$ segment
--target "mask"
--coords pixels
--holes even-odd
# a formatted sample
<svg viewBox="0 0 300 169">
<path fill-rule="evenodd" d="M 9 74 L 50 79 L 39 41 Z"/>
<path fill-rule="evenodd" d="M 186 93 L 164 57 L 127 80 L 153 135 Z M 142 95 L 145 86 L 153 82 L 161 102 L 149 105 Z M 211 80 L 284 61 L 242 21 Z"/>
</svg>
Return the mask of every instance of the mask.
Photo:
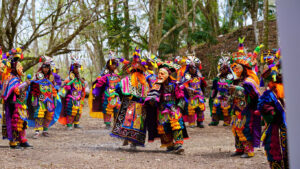
<svg viewBox="0 0 300 169">
<path fill-rule="evenodd" d="M 161 68 L 158 73 L 158 81 L 156 82 L 161 83 L 163 83 L 168 79 L 169 75 L 168 71 L 164 68 Z"/>
<path fill-rule="evenodd" d="M 16 68 L 18 75 L 23 76 L 24 75 L 23 70 L 22 64 L 18 62 L 16 66 Z"/>
<path fill-rule="evenodd" d="M 235 63 L 234 62 L 231 66 L 232 72 L 235 80 L 240 79 L 242 75 L 243 69 L 242 65 Z"/>
</svg>

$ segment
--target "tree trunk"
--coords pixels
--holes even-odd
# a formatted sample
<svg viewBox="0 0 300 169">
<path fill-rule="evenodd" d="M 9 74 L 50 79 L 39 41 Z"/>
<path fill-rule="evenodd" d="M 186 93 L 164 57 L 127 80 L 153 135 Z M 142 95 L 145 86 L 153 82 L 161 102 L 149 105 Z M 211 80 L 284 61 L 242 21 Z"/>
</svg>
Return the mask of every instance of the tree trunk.
<svg viewBox="0 0 300 169">
<path fill-rule="evenodd" d="M 269 21 L 268 17 L 269 11 L 269 2 L 268 0 L 264 0 L 264 32 L 263 43 L 266 49 L 269 49 L 268 43 L 269 39 Z"/>
<path fill-rule="evenodd" d="M 255 40 L 255 44 L 258 45 L 259 43 L 259 30 L 257 24 L 257 12 L 251 17 L 253 22 L 253 27 Z"/>
<path fill-rule="evenodd" d="M 111 23 L 112 23 L 111 20 L 111 15 L 110 4 L 110 0 L 105 0 L 105 4 L 104 6 L 105 10 L 106 24 L 107 24 L 106 26 L 109 30 L 110 29 Z M 112 39 L 109 35 L 108 37 L 108 45 L 110 46 L 112 43 Z M 109 31 L 108 29 L 108 33 Z"/>
<path fill-rule="evenodd" d="M 149 4 L 149 15 L 150 13 L 149 22 L 149 37 L 148 50 L 149 50 L 151 54 L 155 54 L 156 56 L 158 48 L 156 42 L 157 44 L 157 29 L 156 31 L 158 24 L 158 10 L 159 4 L 158 0 L 151 0 Z"/>
<path fill-rule="evenodd" d="M 129 55 L 130 41 L 130 28 L 129 13 L 128 0 L 123 0 L 124 10 L 125 26 L 126 29 L 125 34 L 125 40 L 124 45 L 123 54 L 126 59 L 129 59 Z"/>
<path fill-rule="evenodd" d="M 36 24 L 35 9 L 35 0 L 32 0 L 32 22 L 31 21 L 32 25 L 33 31 L 36 31 Z M 39 40 L 35 39 L 33 45 L 35 57 L 38 57 L 39 54 L 38 41 Z"/>
<path fill-rule="evenodd" d="M 250 0 L 246 3 L 248 3 L 248 10 L 250 11 L 253 27 L 255 42 L 256 45 L 260 44 L 259 43 L 259 30 L 257 25 L 257 21 L 258 7 L 258 0 Z"/>
</svg>

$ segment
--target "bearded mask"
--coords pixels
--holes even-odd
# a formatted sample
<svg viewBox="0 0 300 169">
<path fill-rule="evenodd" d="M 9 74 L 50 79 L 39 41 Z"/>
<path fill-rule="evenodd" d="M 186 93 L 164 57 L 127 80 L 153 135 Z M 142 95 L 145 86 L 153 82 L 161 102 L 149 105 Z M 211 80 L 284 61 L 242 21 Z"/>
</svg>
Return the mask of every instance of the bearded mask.
<svg viewBox="0 0 300 169">
<path fill-rule="evenodd" d="M 159 83 L 163 83 L 168 79 L 169 75 L 168 69 L 167 71 L 165 68 L 161 68 L 161 70 L 160 68 L 158 74 L 158 78 L 157 82 Z"/>
<path fill-rule="evenodd" d="M 243 70 L 243 66 L 239 64 L 235 63 L 234 62 L 231 66 L 231 67 L 233 74 L 235 80 L 240 79 L 242 75 Z"/>
</svg>

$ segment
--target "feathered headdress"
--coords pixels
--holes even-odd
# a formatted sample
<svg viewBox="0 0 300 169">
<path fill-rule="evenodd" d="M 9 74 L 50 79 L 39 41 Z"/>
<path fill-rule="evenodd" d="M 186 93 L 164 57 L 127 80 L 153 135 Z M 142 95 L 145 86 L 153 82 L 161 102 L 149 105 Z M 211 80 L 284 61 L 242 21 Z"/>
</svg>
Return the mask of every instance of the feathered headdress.
<svg viewBox="0 0 300 169">
<path fill-rule="evenodd" d="M 147 66 L 145 67 L 149 66 L 150 65 L 154 67 L 154 68 L 158 68 L 158 64 L 162 62 L 158 57 L 153 54 L 148 53 L 146 56 L 146 58 Z"/>
<path fill-rule="evenodd" d="M 80 58 L 73 56 L 72 55 L 71 60 L 70 72 L 73 71 L 75 66 L 79 67 L 79 69 L 80 67 L 82 71 L 83 68 L 82 67 Z"/>
<path fill-rule="evenodd" d="M 136 47 L 134 52 L 133 53 L 133 57 L 131 61 L 129 61 L 123 58 L 120 59 L 120 62 L 124 64 L 125 69 L 127 73 L 129 73 L 133 71 L 139 71 L 144 72 L 146 69 L 146 67 L 145 67 L 147 63 L 145 59 L 143 58 L 142 57 L 140 53 L 141 50 L 137 47 Z"/>
<path fill-rule="evenodd" d="M 244 42 L 245 38 L 239 38 L 239 43 L 238 52 L 233 53 L 232 56 L 232 61 L 239 64 L 243 65 L 249 68 L 252 68 L 256 66 L 257 64 L 257 57 L 260 52 L 260 51 L 263 46 L 264 45 L 257 46 L 252 54 L 250 51 L 248 54 L 244 48 Z"/>
<path fill-rule="evenodd" d="M 9 75 L 12 70 L 12 69 L 16 69 L 17 73 L 22 76 L 23 74 L 23 68 L 21 64 L 17 62 L 25 57 L 23 57 L 22 48 L 14 48 L 12 49 L 8 52 L 2 52 L 2 48 L 0 48 L 1 63 L 0 64 L 0 73 L 2 76 L 2 81 L 6 79 Z"/>
<path fill-rule="evenodd" d="M 195 56 L 195 53 L 192 54 L 188 54 L 186 59 L 185 61 L 186 65 L 190 66 L 194 66 L 199 68 L 200 71 L 202 68 L 201 62 L 200 59 Z"/>
<path fill-rule="evenodd" d="M 218 72 L 219 72 L 221 67 L 226 66 L 230 67 L 231 62 L 229 61 L 231 61 L 229 52 L 228 54 L 226 54 L 222 53 L 221 56 L 221 57 L 218 62 Z"/>
</svg>

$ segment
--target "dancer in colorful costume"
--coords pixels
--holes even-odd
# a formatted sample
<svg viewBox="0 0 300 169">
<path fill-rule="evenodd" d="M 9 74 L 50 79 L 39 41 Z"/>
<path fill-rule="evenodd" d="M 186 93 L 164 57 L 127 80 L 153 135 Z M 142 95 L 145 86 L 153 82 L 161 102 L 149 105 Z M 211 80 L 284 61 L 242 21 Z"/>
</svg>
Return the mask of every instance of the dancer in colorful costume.
<svg viewBox="0 0 300 169">
<path fill-rule="evenodd" d="M 161 147 L 166 147 L 168 151 L 173 151 L 180 154 L 185 150 L 183 148 L 184 138 L 188 138 L 188 137 L 185 125 L 182 116 L 182 111 L 184 108 L 184 86 L 180 85 L 170 78 L 171 73 L 176 71 L 175 70 L 171 62 L 170 63 L 164 62 L 159 67 L 158 80 L 153 86 L 148 95 L 146 99 L 147 115 L 146 122 L 149 135 L 148 140 L 153 142 L 156 137 L 160 137 L 161 141 Z"/>
<path fill-rule="evenodd" d="M 120 62 L 126 63 L 124 68 L 129 75 L 124 78 L 120 81 L 116 87 L 116 91 L 117 91 L 120 97 L 121 101 L 121 107 L 119 111 L 116 116 L 114 125 L 110 136 L 121 138 L 125 140 L 123 145 L 127 145 L 129 140 L 133 149 L 137 146 L 144 146 L 145 140 L 145 122 L 144 124 L 146 113 L 143 108 L 143 104 L 149 90 L 149 86 L 144 75 L 146 62 L 141 59 L 140 50 L 136 48 L 133 54 L 133 58 L 130 64 L 122 58 Z"/>
<path fill-rule="evenodd" d="M 31 85 L 29 89 L 29 97 L 28 101 L 29 111 L 30 112 L 29 117 L 29 126 L 34 127 L 35 133 L 33 138 L 37 139 L 39 136 L 39 131 L 43 130 L 42 135 L 49 138 L 48 128 L 52 125 L 58 120 L 61 109 L 61 101 L 59 97 L 55 88 L 55 83 L 54 78 L 51 67 L 52 59 L 48 57 L 41 57 L 39 61 L 43 61 L 42 65 L 37 72 L 34 77 L 32 81 Z"/>
<path fill-rule="evenodd" d="M 31 82 L 28 80 L 23 83 L 21 78 L 24 74 L 23 73 L 23 68 L 19 60 L 23 58 L 22 50 L 19 48 L 13 49 L 3 58 L 1 66 L 2 72 L 2 77 L 6 77 L 3 82 L 3 86 L 2 97 L 4 102 L 3 106 L 4 106 L 2 129 L 2 133 L 3 137 L 9 140 L 10 148 L 17 149 L 21 147 L 33 147 L 28 144 L 26 137 L 26 129 L 28 128 L 27 121 L 28 115 L 27 113 L 26 98 L 27 100 L 26 93 L 27 88 Z M 8 59 L 5 57 L 9 57 Z"/>
<path fill-rule="evenodd" d="M 154 69 L 157 69 L 157 63 L 158 59 L 153 55 L 151 56 L 147 59 L 147 66 L 146 64 L 147 71 L 145 73 L 146 79 L 148 83 L 150 88 L 152 88 L 153 85 L 157 79 L 157 75 L 154 73 Z"/>
<path fill-rule="evenodd" d="M 262 138 L 263 144 L 267 155 L 267 159 L 272 169 L 285 169 L 289 168 L 288 159 L 287 134 L 286 114 L 284 107 L 284 90 L 282 81 L 282 77 L 280 67 L 280 55 L 278 50 L 277 52 L 269 50 L 263 53 L 263 59 L 266 63 L 264 70 L 262 74 L 262 78 L 267 82 L 267 89 L 262 95 L 259 99 L 258 105 L 258 109 L 257 113 L 261 114 L 266 124 L 266 127 L 263 133 Z"/>
<path fill-rule="evenodd" d="M 105 70 L 96 80 L 93 84 L 93 89 L 91 95 L 89 96 L 90 112 L 91 117 L 95 118 L 99 118 L 103 119 L 107 129 L 111 129 L 111 118 L 118 113 L 119 110 L 121 105 L 119 95 L 116 91 L 116 86 L 120 81 L 121 79 L 119 75 L 114 72 L 117 68 L 119 64 L 117 59 L 112 57 L 110 54 L 111 58 L 107 61 Z"/>
<path fill-rule="evenodd" d="M 60 117 L 59 122 L 64 125 L 67 125 L 67 130 L 72 130 L 73 125 L 74 123 L 74 128 L 83 128 L 79 125 L 82 112 L 82 111 L 84 103 L 85 94 L 84 81 L 80 76 L 79 68 L 83 68 L 82 67 L 78 58 L 72 57 L 71 60 L 71 64 L 69 72 L 69 75 L 63 84 L 63 93 L 65 93 L 65 97 L 63 100 L 63 108 Z"/>
<path fill-rule="evenodd" d="M 209 100 L 209 104 L 211 113 L 212 121 L 209 125 L 210 126 L 216 126 L 219 124 L 219 120 L 224 120 L 224 122 L 223 126 L 227 126 L 230 125 L 231 118 L 230 114 L 231 110 L 231 106 L 229 102 L 229 93 L 228 86 L 232 83 L 233 79 L 233 75 L 231 74 L 230 67 L 230 58 L 226 56 L 222 56 L 219 60 L 218 65 L 218 69 L 219 73 L 217 77 L 213 80 L 213 83 Z"/>
<path fill-rule="evenodd" d="M 194 90 L 191 90 L 186 90 L 188 91 L 185 99 L 188 104 L 186 104 L 184 114 L 184 120 L 185 122 L 189 122 L 190 127 L 195 127 L 195 122 L 197 122 L 197 127 L 204 128 L 204 118 L 205 104 L 204 89 L 207 85 L 205 80 L 200 71 L 202 69 L 201 62 L 198 58 L 193 55 L 191 55 L 187 57 L 186 62 L 186 69 L 184 73 L 182 78 L 180 79 L 180 83 L 184 84 L 186 88 L 190 88 Z M 194 91 L 196 89 L 198 93 L 199 94 L 194 95 Z"/>
<path fill-rule="evenodd" d="M 230 85 L 231 99 L 233 105 L 232 110 L 233 113 L 232 118 L 232 131 L 235 138 L 235 144 L 236 152 L 231 156 L 240 156 L 240 154 L 242 158 L 248 158 L 254 156 L 254 147 L 258 147 L 260 145 L 261 123 L 260 125 L 261 120 L 260 116 L 254 113 L 257 108 L 258 99 L 260 95 L 259 80 L 254 69 L 256 65 L 256 60 L 260 47 L 257 47 L 254 53 L 245 53 L 243 43 L 244 39 L 239 39 L 239 51 L 233 54 L 233 62 L 231 65 L 235 81 L 235 85 Z"/>
</svg>

